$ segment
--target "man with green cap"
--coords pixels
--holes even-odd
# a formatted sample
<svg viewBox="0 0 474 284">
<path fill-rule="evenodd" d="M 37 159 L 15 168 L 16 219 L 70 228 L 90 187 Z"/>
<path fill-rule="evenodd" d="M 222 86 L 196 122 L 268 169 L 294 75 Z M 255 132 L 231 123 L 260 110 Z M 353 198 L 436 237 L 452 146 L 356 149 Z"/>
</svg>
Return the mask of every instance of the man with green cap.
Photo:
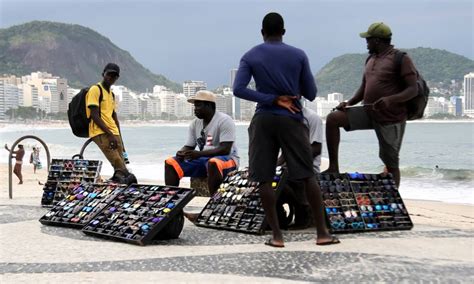
<svg viewBox="0 0 474 284">
<path fill-rule="evenodd" d="M 361 32 L 359 36 L 366 39 L 369 56 L 366 63 L 361 85 L 352 98 L 339 104 L 334 112 L 328 115 L 326 125 L 326 136 L 329 158 L 329 167 L 325 172 L 339 172 L 338 153 L 340 138 L 340 126 L 347 131 L 374 129 L 379 142 L 379 156 L 384 163 L 388 172 L 392 174 L 398 187 L 400 182 L 399 155 L 407 118 L 407 111 L 406 102 L 417 95 L 417 72 L 410 57 L 403 56 L 399 67 L 397 61 L 401 53 L 391 45 L 392 31 L 386 24 L 379 22 L 371 24 L 366 32 Z M 352 107 L 360 102 L 361 105 Z"/>
</svg>

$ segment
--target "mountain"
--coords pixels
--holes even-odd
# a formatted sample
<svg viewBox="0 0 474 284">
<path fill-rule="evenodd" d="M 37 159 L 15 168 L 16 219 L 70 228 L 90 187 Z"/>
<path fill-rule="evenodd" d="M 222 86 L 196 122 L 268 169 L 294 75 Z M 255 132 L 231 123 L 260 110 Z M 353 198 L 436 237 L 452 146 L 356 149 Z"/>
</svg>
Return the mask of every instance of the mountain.
<svg viewBox="0 0 474 284">
<path fill-rule="evenodd" d="M 412 49 L 400 49 L 406 52 L 413 60 L 416 67 L 428 83 L 428 85 L 439 84 L 449 85 L 451 80 L 455 80 L 461 83 L 464 75 L 474 71 L 474 61 L 462 56 L 444 50 L 420 47 Z M 355 92 L 360 85 L 367 54 L 346 54 L 333 59 L 315 75 L 319 92 L 317 96 L 324 96 L 330 93 L 336 92 L 343 93 L 346 99 L 350 98 Z"/>
<path fill-rule="evenodd" d="M 126 86 L 135 91 L 151 90 L 154 85 L 164 85 L 176 91 L 182 90 L 180 85 L 167 79 L 162 75 L 154 74 L 139 63 L 126 51 L 119 48 L 107 38 L 91 29 L 78 25 L 40 21 L 34 21 L 25 24 L 14 26 L 4 29 L 0 29 L 0 74 L 24 75 L 37 71 L 44 71 L 67 79 L 70 86 L 77 88 L 81 88 L 97 82 L 101 79 L 101 73 L 105 65 L 109 62 L 117 63 L 121 68 L 121 76 L 117 84 Z"/>
</svg>

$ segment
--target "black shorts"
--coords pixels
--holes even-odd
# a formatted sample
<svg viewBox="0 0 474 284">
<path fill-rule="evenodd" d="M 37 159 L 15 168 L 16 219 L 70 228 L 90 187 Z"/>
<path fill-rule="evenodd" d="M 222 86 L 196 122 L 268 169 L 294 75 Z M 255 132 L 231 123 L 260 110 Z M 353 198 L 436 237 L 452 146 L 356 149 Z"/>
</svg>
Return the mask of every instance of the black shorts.
<svg viewBox="0 0 474 284">
<path fill-rule="evenodd" d="M 313 162 L 310 142 L 309 139 L 309 131 L 305 124 L 292 118 L 284 116 L 269 114 L 256 114 L 252 119 L 251 123 L 248 129 L 249 135 L 249 172 L 251 180 L 259 182 L 269 182 L 273 180 L 278 156 L 281 149 L 287 165 L 290 179 L 298 180 L 307 178 L 315 175 L 313 168 Z"/>
</svg>

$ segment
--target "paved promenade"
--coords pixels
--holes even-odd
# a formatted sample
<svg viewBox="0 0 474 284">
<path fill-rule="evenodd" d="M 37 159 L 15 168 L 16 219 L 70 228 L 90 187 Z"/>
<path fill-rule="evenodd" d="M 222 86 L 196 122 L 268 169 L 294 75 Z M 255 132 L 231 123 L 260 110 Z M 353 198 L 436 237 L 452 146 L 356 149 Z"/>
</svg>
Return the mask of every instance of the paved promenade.
<svg viewBox="0 0 474 284">
<path fill-rule="evenodd" d="M 159 241 L 152 245 L 143 247 L 86 236 L 79 230 L 41 225 L 38 220 L 47 210 L 39 206 L 41 189 L 16 188 L 13 201 L 8 199 L 6 186 L 2 186 L 0 193 L 0 283 L 91 282 L 111 283 L 138 282 L 203 282 L 207 283 L 240 282 L 255 283 L 334 282 L 412 282 L 429 281 L 442 283 L 453 282 L 474 282 L 473 226 L 474 214 L 472 206 L 455 205 L 436 202 L 406 201 L 416 228 L 410 231 L 401 231 L 339 235 L 342 244 L 331 246 L 316 246 L 312 230 L 285 232 L 286 247 L 281 250 L 262 245 L 269 236 L 257 236 L 197 227 L 187 221 L 179 240 Z M 186 209 L 198 212 L 206 202 L 206 198 L 195 198 Z"/>
</svg>

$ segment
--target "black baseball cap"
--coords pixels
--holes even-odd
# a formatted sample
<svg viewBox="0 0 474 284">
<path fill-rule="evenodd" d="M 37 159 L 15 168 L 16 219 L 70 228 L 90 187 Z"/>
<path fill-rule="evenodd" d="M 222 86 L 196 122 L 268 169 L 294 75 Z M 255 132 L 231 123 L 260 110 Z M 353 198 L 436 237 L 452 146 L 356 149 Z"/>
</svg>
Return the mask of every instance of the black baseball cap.
<svg viewBox="0 0 474 284">
<path fill-rule="evenodd" d="M 110 73 L 117 73 L 115 74 L 120 75 L 120 68 L 117 64 L 113 63 L 108 63 L 104 68 L 103 74 Z"/>
</svg>

